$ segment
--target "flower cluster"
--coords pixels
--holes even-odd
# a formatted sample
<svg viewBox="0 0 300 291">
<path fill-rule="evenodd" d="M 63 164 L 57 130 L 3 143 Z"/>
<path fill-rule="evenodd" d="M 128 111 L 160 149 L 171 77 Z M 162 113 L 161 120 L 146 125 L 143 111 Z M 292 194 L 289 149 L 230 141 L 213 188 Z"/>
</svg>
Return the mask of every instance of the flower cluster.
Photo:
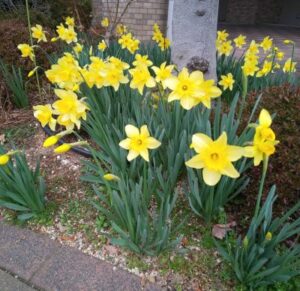
<svg viewBox="0 0 300 291">
<path fill-rule="evenodd" d="M 171 43 L 169 39 L 164 37 L 158 25 L 156 24 L 154 24 L 153 29 L 153 35 L 152 40 L 154 40 L 158 45 L 161 49 L 163 51 L 169 48 Z"/>
<path fill-rule="evenodd" d="M 66 129 L 71 130 L 76 126 L 79 130 L 81 123 L 81 119 L 86 120 L 86 112 L 89 110 L 87 105 L 83 99 L 78 99 L 77 94 L 69 90 L 55 89 L 55 94 L 60 98 L 50 106 L 50 104 L 44 105 L 40 105 L 34 106 L 34 115 L 39 121 L 43 127 L 47 125 L 54 131 L 57 123 L 65 127 Z M 54 119 L 53 115 L 57 115 L 57 119 Z"/>
<path fill-rule="evenodd" d="M 132 54 L 133 54 L 139 49 L 140 41 L 137 39 L 133 37 L 132 33 L 122 34 L 118 42 L 119 42 L 120 46 L 121 44 L 122 49 L 126 49 Z"/>
<path fill-rule="evenodd" d="M 270 127 L 272 123 L 272 119 L 270 115 L 267 110 L 263 109 L 260 114 L 259 119 L 259 123 L 260 124 L 256 125 L 254 138 L 252 146 L 247 146 L 245 149 L 245 156 L 248 157 L 254 158 L 254 166 L 258 166 L 264 158 L 269 156 L 275 153 L 275 146 L 280 141 L 277 141 L 274 131 Z"/>
</svg>

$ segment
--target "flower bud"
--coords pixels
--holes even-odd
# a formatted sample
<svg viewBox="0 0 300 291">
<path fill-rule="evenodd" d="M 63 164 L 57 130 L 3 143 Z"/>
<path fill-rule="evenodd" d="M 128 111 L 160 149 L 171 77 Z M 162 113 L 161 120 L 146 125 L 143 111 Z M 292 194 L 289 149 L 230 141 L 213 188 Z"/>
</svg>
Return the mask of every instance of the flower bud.
<svg viewBox="0 0 300 291">
<path fill-rule="evenodd" d="M 59 154 L 62 153 L 68 152 L 72 147 L 70 144 L 64 143 L 66 144 L 63 144 L 54 149 L 54 152 Z"/>
<path fill-rule="evenodd" d="M 243 240 L 243 244 L 244 248 L 247 248 L 249 243 L 249 241 L 247 237 L 247 235 Z"/>
<path fill-rule="evenodd" d="M 103 178 L 108 181 L 117 181 L 121 179 L 117 176 L 110 173 L 106 173 L 108 174 L 103 175 Z"/>
<path fill-rule="evenodd" d="M 54 145 L 58 142 L 59 138 L 57 135 L 54 135 L 49 137 L 44 141 L 43 146 L 43 147 L 48 148 L 46 147 L 50 147 Z"/>
<path fill-rule="evenodd" d="M 8 154 L 2 154 L 4 155 L 0 155 L 0 164 L 1 166 L 6 165 L 9 161 L 10 158 Z"/>
<path fill-rule="evenodd" d="M 272 233 L 271 232 L 267 232 L 267 233 L 265 237 L 266 240 L 268 241 L 272 240 Z"/>
</svg>

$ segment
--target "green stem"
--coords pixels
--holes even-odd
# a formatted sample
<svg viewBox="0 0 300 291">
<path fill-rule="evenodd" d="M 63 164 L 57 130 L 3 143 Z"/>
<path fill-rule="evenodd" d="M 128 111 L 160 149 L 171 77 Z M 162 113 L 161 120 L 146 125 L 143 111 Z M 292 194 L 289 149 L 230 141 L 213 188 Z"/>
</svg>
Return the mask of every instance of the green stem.
<svg viewBox="0 0 300 291">
<path fill-rule="evenodd" d="M 264 156 L 263 162 L 263 166 L 262 177 L 261 177 L 259 189 L 257 201 L 255 211 L 254 217 L 256 217 L 258 216 L 259 208 L 260 210 L 260 205 L 262 197 L 263 190 L 268 167 L 268 160 L 269 160 L 267 156 Z"/>
<path fill-rule="evenodd" d="M 238 121 L 240 121 L 245 105 L 247 92 L 248 90 L 248 78 L 243 72 L 242 75 L 242 102 L 239 112 L 238 117 Z"/>
<path fill-rule="evenodd" d="M 26 6 L 27 20 L 29 33 L 31 48 L 34 45 L 31 31 L 31 27 L 30 14 L 28 0 L 25 0 Z M 40 83 L 38 74 L 38 70 L 35 71 L 37 72 L 35 72 L 37 84 L 40 98 L 42 98 Z M 33 59 L 34 67 L 37 67 L 36 59 L 35 54 Z"/>
</svg>

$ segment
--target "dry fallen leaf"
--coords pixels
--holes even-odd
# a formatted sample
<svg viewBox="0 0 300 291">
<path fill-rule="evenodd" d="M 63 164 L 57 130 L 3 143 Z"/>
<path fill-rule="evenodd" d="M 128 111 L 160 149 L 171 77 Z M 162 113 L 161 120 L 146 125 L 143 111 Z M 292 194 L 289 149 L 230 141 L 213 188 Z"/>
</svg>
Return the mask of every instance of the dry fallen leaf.
<svg viewBox="0 0 300 291">
<path fill-rule="evenodd" d="M 5 135 L 4 134 L 0 134 L 0 144 L 4 144 L 5 142 Z"/>
<path fill-rule="evenodd" d="M 213 226 L 212 233 L 213 236 L 219 239 L 224 239 L 226 235 L 226 233 L 232 229 L 232 227 L 236 226 L 236 222 L 234 221 L 231 222 L 227 224 L 217 224 Z"/>
</svg>

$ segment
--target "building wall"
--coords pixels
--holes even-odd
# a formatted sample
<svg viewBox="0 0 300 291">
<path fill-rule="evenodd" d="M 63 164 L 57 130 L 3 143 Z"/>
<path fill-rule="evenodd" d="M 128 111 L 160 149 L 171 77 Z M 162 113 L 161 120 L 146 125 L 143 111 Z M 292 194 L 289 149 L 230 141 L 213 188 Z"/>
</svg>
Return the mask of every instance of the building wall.
<svg viewBox="0 0 300 291">
<path fill-rule="evenodd" d="M 127 26 L 129 30 L 133 32 L 135 36 L 141 40 L 147 40 L 151 39 L 153 28 L 154 23 L 158 23 L 160 26 L 163 32 L 166 32 L 167 23 L 168 7 L 168 0 L 134 0 L 130 5 L 128 9 L 122 18 L 121 22 Z M 117 0 L 93 0 L 93 4 L 94 24 L 100 23 L 101 19 L 104 17 L 108 17 L 113 20 L 116 12 Z M 126 5 L 130 0 L 120 0 L 120 4 L 119 8 L 118 17 L 122 14 Z"/>
<path fill-rule="evenodd" d="M 268 23 L 276 24 L 280 23 L 280 17 L 282 12 L 283 6 L 284 1 L 280 0 L 220 0 L 219 20 L 223 22 L 234 24 L 245 24 Z"/>
</svg>

